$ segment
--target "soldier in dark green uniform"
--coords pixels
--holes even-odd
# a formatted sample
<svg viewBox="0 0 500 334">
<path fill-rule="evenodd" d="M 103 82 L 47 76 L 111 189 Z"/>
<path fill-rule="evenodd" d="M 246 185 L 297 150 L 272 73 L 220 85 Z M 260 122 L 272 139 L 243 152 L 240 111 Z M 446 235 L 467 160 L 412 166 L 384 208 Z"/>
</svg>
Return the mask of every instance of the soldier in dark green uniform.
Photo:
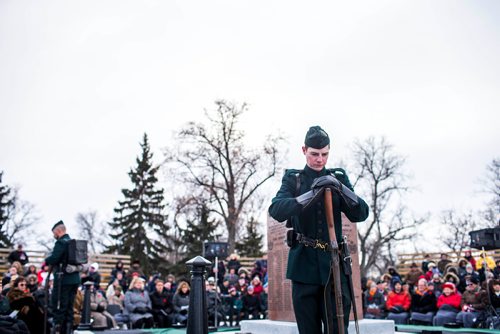
<svg viewBox="0 0 500 334">
<path fill-rule="evenodd" d="M 66 228 L 63 222 L 60 221 L 53 226 L 52 230 L 54 237 L 57 241 L 52 252 L 45 260 L 46 263 L 52 266 L 54 273 L 54 286 L 51 301 L 51 305 L 53 312 L 53 333 L 68 334 L 72 332 L 73 320 L 73 305 L 78 288 L 80 284 L 80 275 L 78 271 L 67 273 L 66 271 L 68 243 L 71 239 L 66 232 Z"/>
<path fill-rule="evenodd" d="M 303 170 L 287 169 L 282 180 L 282 184 L 269 209 L 270 216 L 281 222 L 288 220 L 293 228 L 293 233 L 288 233 L 288 243 L 290 247 L 286 277 L 292 281 L 292 297 L 295 315 L 300 334 L 311 334 L 322 333 L 324 328 L 326 333 L 336 333 L 338 329 L 333 293 L 331 293 L 331 253 L 326 245 L 330 243 L 323 196 L 307 196 L 315 193 L 319 188 L 315 185 L 324 184 L 338 191 L 332 191 L 333 212 L 337 241 L 342 247 L 342 231 L 341 212 L 343 212 L 351 222 L 362 222 L 368 217 L 369 209 L 365 201 L 355 195 L 345 171 L 341 168 L 325 169 L 330 150 L 330 140 L 328 134 L 318 126 L 313 126 L 307 132 L 302 150 L 306 160 L 306 165 Z M 345 333 L 347 333 L 351 303 L 351 295 L 348 281 L 341 263 L 341 283 L 344 314 Z M 326 306 L 325 296 L 331 296 L 331 306 Z M 348 200 L 345 194 L 355 198 L 354 202 Z"/>
</svg>

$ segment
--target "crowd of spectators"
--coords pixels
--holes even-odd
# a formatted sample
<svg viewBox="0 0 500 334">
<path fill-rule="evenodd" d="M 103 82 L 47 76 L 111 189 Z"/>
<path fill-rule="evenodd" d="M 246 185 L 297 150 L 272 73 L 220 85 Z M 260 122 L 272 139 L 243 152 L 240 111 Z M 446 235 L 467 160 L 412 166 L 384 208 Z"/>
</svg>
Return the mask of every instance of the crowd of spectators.
<svg viewBox="0 0 500 334">
<path fill-rule="evenodd" d="M 163 278 L 159 273 L 148 277 L 144 274 L 138 261 L 133 261 L 128 269 L 122 261 L 118 261 L 112 271 L 107 285 L 103 284 L 98 263 L 91 263 L 81 275 L 82 286 L 78 292 L 74 307 L 75 319 L 74 327 L 78 326 L 81 319 L 83 304 L 83 284 L 89 281 L 91 318 L 92 329 L 133 328 L 165 328 L 186 326 L 189 315 L 189 297 L 191 289 L 189 280 L 183 279 L 177 280 L 172 273 Z M 263 259 L 256 261 L 250 271 L 241 266 L 237 254 L 232 254 L 228 259 L 219 261 L 208 273 L 205 287 L 209 324 L 213 326 L 237 326 L 242 319 L 261 319 L 267 316 L 267 260 Z M 6 273 L 2 273 L 2 281 L 0 287 L 0 315 L 8 315 L 15 311 L 16 317 L 24 322 L 32 333 L 43 332 L 44 312 L 49 320 L 51 316 L 51 305 L 45 302 L 45 286 L 47 282 L 48 301 L 54 287 L 53 275 L 49 275 L 49 267 L 44 264 L 39 268 L 29 262 L 26 254 L 21 257 L 28 260 L 23 264 L 14 259 Z"/>
<path fill-rule="evenodd" d="M 412 324 L 423 325 L 463 327 L 469 328 L 481 326 L 485 326 L 485 322 L 494 319 L 498 321 L 498 314 L 500 310 L 500 260 L 495 262 L 493 258 L 482 253 L 480 257 L 474 258 L 468 249 L 456 263 L 449 260 L 447 254 L 441 254 L 441 258 L 437 263 L 431 260 L 428 254 L 420 264 L 412 263 L 409 272 L 405 275 L 400 275 L 394 267 L 389 267 L 386 272 L 378 279 L 368 279 L 363 286 L 363 301 L 364 317 L 371 319 L 391 319 L 397 324 Z"/>
</svg>

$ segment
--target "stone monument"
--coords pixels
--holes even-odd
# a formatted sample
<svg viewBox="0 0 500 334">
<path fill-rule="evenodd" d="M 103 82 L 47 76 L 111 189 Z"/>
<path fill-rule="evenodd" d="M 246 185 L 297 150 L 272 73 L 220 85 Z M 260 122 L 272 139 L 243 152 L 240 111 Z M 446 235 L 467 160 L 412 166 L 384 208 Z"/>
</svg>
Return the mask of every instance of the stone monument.
<svg viewBox="0 0 500 334">
<path fill-rule="evenodd" d="M 268 283 L 269 287 L 268 306 L 269 319 L 280 321 L 290 321 L 295 322 L 291 293 L 291 280 L 285 279 L 289 248 L 285 242 L 287 228 L 285 227 L 285 223 L 280 223 L 268 216 Z M 351 222 L 342 214 L 342 225 L 343 232 L 348 238 L 349 249 L 352 257 L 353 279 L 354 293 L 356 300 L 358 318 L 362 320 L 362 293 L 360 281 L 359 259 L 358 255 L 357 238 L 357 231 L 356 224 Z M 353 320 L 353 314 L 351 309 L 350 319 Z"/>
</svg>

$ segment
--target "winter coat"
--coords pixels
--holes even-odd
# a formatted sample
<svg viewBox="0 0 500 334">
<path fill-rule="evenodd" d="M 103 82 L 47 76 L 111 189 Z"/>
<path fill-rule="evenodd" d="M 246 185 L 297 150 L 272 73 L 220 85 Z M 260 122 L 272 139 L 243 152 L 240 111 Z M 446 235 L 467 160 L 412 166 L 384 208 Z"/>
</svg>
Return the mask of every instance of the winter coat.
<svg viewBox="0 0 500 334">
<path fill-rule="evenodd" d="M 427 290 L 422 293 L 417 291 L 412 295 L 411 300 L 411 310 L 414 312 L 423 313 L 432 312 L 436 312 L 436 296 L 431 291 Z"/>
<path fill-rule="evenodd" d="M 458 310 L 460 310 L 460 305 L 462 296 L 458 293 L 457 292 L 453 292 L 448 296 L 444 295 L 446 294 L 441 294 L 438 299 L 437 302 L 437 308 L 441 308 L 444 305 L 449 305 L 457 309 Z"/>
<path fill-rule="evenodd" d="M 103 329 L 112 328 L 116 327 L 116 323 L 112 315 L 106 311 L 107 306 L 108 304 L 104 296 L 98 291 L 91 293 L 90 298 L 91 318 L 93 319 L 92 326 L 93 329 Z"/>
<path fill-rule="evenodd" d="M 471 305 L 476 311 L 484 310 L 489 303 L 488 298 L 487 291 L 478 289 L 475 291 L 466 290 L 462 295 L 461 303 L 460 305 L 461 309 L 464 305 Z"/>
<path fill-rule="evenodd" d="M 35 301 L 34 297 L 28 292 L 22 291 L 13 287 L 7 294 L 7 298 L 10 304 L 10 308 L 13 310 L 18 310 L 19 312 L 17 318 L 24 321 L 32 334 L 43 333 L 43 327 L 44 315 L 42 311 Z"/>
<path fill-rule="evenodd" d="M 132 289 L 127 291 L 125 295 L 124 306 L 124 314 L 129 316 L 131 321 L 134 323 L 140 319 L 152 317 L 151 311 L 152 307 L 151 301 L 147 292 L 143 290 L 136 289 Z"/>
<path fill-rule="evenodd" d="M 154 292 L 150 294 L 150 297 L 152 305 L 153 313 L 160 313 L 162 309 L 163 310 L 167 313 L 172 313 L 173 311 L 173 296 L 164 289 L 160 294 L 159 292 L 155 290 Z"/>
<path fill-rule="evenodd" d="M 403 291 L 402 290 L 399 294 L 393 291 L 391 291 L 388 295 L 386 303 L 386 308 L 387 310 L 391 310 L 391 308 L 397 306 L 401 306 L 406 311 L 408 311 L 411 305 L 411 298 L 409 294 Z"/>
<path fill-rule="evenodd" d="M 416 270 L 411 270 L 406 274 L 405 278 L 405 282 L 411 285 L 415 285 L 418 281 L 418 280 L 423 274 L 423 273 L 420 269 L 416 268 Z"/>
<path fill-rule="evenodd" d="M 187 311 L 186 305 L 187 306 L 189 306 L 189 293 L 185 294 L 181 292 L 175 294 L 173 298 L 173 304 L 174 310 L 176 313 L 180 313 L 182 309 Z"/>
</svg>

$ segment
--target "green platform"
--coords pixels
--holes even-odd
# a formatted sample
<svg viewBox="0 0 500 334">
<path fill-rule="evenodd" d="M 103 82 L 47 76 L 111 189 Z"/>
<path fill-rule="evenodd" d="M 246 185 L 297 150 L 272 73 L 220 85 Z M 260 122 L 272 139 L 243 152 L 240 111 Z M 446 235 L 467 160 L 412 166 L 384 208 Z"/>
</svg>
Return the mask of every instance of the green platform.
<svg viewBox="0 0 500 334">
<path fill-rule="evenodd" d="M 496 334 L 500 333 L 499 330 L 480 329 L 472 328 L 451 328 L 440 326 L 429 326 L 407 325 L 395 325 L 397 332 L 410 333 L 472 333 L 470 334 L 479 333 L 483 333 Z"/>
</svg>

